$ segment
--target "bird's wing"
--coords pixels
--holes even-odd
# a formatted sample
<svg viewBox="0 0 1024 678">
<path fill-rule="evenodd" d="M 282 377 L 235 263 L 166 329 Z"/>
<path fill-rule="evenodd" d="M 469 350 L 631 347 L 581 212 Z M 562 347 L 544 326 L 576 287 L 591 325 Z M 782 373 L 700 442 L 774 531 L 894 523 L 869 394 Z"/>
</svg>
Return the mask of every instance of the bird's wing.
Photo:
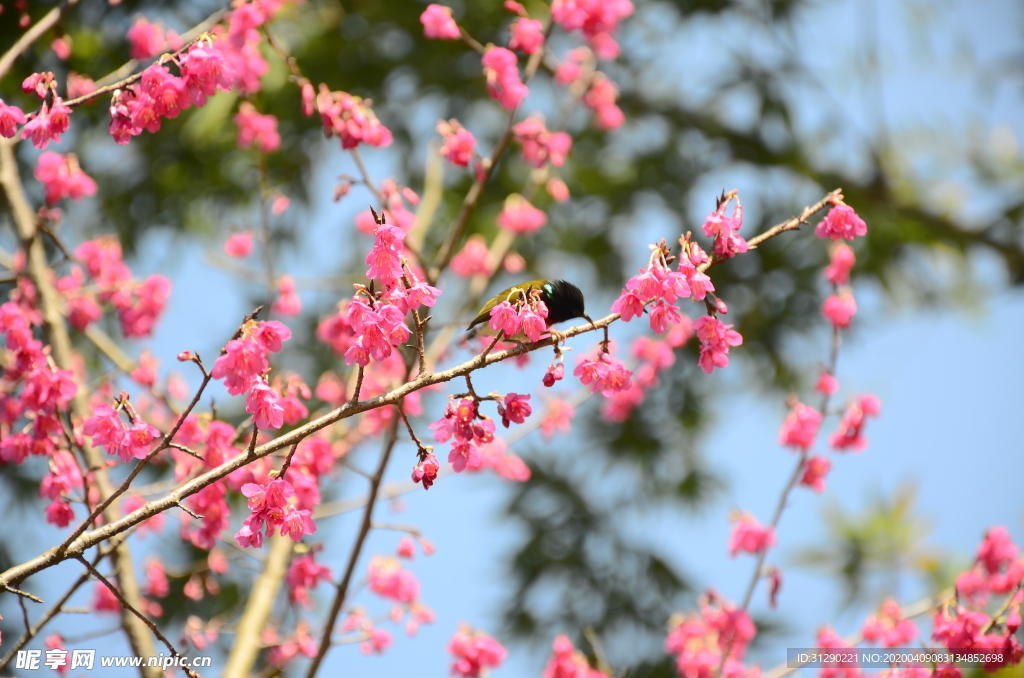
<svg viewBox="0 0 1024 678">
<path fill-rule="evenodd" d="M 543 280 L 535 280 L 512 286 L 498 293 L 484 305 L 467 329 L 471 329 L 476 326 L 489 320 L 490 316 L 490 312 L 492 308 L 503 301 L 508 300 L 513 303 L 518 300 L 524 292 L 528 292 L 534 289 L 540 289 L 546 281 Z"/>
</svg>

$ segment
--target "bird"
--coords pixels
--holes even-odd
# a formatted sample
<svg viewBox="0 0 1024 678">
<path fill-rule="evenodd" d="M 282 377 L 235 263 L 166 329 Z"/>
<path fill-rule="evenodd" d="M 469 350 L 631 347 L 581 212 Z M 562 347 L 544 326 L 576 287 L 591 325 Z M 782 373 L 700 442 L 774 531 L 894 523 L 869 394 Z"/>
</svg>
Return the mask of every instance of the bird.
<svg viewBox="0 0 1024 678">
<path fill-rule="evenodd" d="M 560 334 L 550 329 L 552 325 L 576 318 L 583 318 L 594 324 L 593 320 L 586 313 L 583 293 L 578 287 L 564 280 L 552 280 L 540 279 L 517 284 L 498 293 L 484 305 L 468 327 L 467 339 L 477 336 L 492 336 L 497 333 L 489 324 L 491 309 L 500 303 L 507 300 L 513 304 L 535 290 L 540 290 L 540 298 L 545 304 L 548 310 L 546 324 L 552 334 L 558 339 L 565 339 Z M 509 340 L 524 343 L 527 337 L 521 332 L 513 337 L 504 337 Z"/>
</svg>

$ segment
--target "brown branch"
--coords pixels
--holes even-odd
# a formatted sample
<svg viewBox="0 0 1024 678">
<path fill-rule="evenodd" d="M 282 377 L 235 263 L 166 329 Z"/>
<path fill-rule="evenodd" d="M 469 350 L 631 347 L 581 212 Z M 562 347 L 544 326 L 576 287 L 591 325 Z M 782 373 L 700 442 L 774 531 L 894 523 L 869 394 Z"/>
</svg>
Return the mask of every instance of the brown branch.
<svg viewBox="0 0 1024 678">
<path fill-rule="evenodd" d="M 75 558 L 84 565 L 90 573 L 106 586 L 124 608 L 129 611 L 145 624 L 152 632 L 168 649 L 170 653 L 176 657 L 182 656 L 151 620 L 128 602 L 119 590 L 86 559 L 82 555 Z M 190 678 L 200 678 L 198 674 L 191 670 L 186 664 L 182 668 Z"/>
<path fill-rule="evenodd" d="M 59 599 L 55 604 L 40 617 L 39 621 L 20 638 L 0 661 L 0 672 L 1 674 L 16 656 L 18 651 L 25 647 L 31 640 L 39 634 L 45 625 L 59 614 L 66 611 L 63 607 L 77 591 L 84 584 L 89 580 L 90 576 L 89 572 L 84 572 Z M 110 548 L 100 551 L 93 559 L 92 563 L 95 567 L 105 558 L 112 553 L 117 544 L 112 544 Z M 127 534 L 120 537 L 118 544 L 127 538 Z"/>
<path fill-rule="evenodd" d="M 78 4 L 80 0 L 64 0 L 61 4 L 52 9 L 31 27 L 23 33 L 21 37 L 0 57 L 0 80 L 4 79 L 12 68 L 15 61 L 41 37 L 44 33 L 57 24 L 65 12 Z"/>
<path fill-rule="evenodd" d="M 312 659 L 305 678 L 314 678 L 331 646 L 331 638 L 334 627 L 344 605 L 355 568 L 367 536 L 372 528 L 372 515 L 376 500 L 391 453 L 397 441 L 398 419 L 394 418 L 391 423 L 377 470 L 371 482 L 368 501 L 365 508 L 361 526 L 347 564 L 343 578 L 338 586 L 324 627 L 323 634 L 317 654 Z"/>
<path fill-rule="evenodd" d="M 23 598 L 26 598 L 36 603 L 43 603 L 44 601 L 40 598 L 34 595 L 9 585 L 5 585 L 0 588 L 2 590 L 7 591 Z"/>
</svg>

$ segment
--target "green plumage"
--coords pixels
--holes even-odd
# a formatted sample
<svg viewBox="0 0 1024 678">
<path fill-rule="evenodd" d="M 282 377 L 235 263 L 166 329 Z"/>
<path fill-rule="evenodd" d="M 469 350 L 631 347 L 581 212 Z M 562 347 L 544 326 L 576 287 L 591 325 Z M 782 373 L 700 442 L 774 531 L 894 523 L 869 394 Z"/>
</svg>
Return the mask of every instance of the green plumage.
<svg viewBox="0 0 1024 678">
<path fill-rule="evenodd" d="M 498 293 L 485 304 L 471 323 L 467 329 L 471 329 L 482 323 L 488 323 L 490 316 L 490 312 L 497 304 L 507 300 L 511 303 L 514 304 L 522 298 L 524 294 L 528 294 L 532 291 L 538 289 L 542 289 L 544 285 L 552 285 L 548 280 L 540 279 L 521 283 L 508 288 Z M 477 334 L 483 334 L 482 330 Z"/>
<path fill-rule="evenodd" d="M 541 299 L 549 310 L 545 323 L 549 326 L 575 318 L 584 318 L 590 320 L 585 311 L 583 294 L 575 285 L 563 280 L 550 280 L 540 279 L 517 284 L 498 293 L 483 306 L 468 328 L 470 335 L 491 336 L 497 333 L 489 325 L 491 310 L 498 304 L 506 300 L 514 304 L 535 290 L 539 290 Z M 526 337 L 521 333 L 515 337 L 507 337 L 513 341 L 525 341 Z"/>
</svg>

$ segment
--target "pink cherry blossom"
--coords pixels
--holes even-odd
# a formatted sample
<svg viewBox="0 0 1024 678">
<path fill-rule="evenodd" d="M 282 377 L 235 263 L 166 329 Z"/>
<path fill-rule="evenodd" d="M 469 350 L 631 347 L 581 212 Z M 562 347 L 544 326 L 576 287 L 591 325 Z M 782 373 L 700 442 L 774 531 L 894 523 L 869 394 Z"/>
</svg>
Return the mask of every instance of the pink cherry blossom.
<svg viewBox="0 0 1024 678">
<path fill-rule="evenodd" d="M 604 74 L 596 73 L 591 82 L 590 87 L 583 97 L 583 103 L 595 112 L 595 121 L 598 127 L 607 131 L 611 131 L 621 126 L 625 120 L 624 114 L 616 103 L 619 93 L 617 87 Z"/>
<path fill-rule="evenodd" d="M 558 359 L 550 365 L 545 373 L 542 382 L 544 386 L 550 388 L 558 381 L 562 380 L 564 377 L 564 363 L 559 359 Z"/>
<path fill-rule="evenodd" d="M 729 540 L 729 554 L 734 557 L 741 551 L 753 554 L 758 554 L 765 551 L 776 543 L 775 531 L 772 527 L 765 528 L 751 514 L 743 514 L 737 519 Z"/>
<path fill-rule="evenodd" d="M 876 396 L 870 394 L 866 394 L 850 404 L 844 414 L 837 429 L 830 438 L 830 444 L 836 451 L 852 450 L 859 452 L 867 448 L 868 442 L 863 436 L 863 428 L 868 416 L 878 417 L 880 413 L 880 402 Z"/>
<path fill-rule="evenodd" d="M 525 198 L 518 194 L 512 194 L 506 199 L 504 208 L 497 218 L 497 226 L 518 234 L 532 233 L 543 227 L 547 222 L 547 216 L 543 211 L 531 205 Z"/>
<path fill-rule="evenodd" d="M 158 26 L 150 23 L 140 16 L 126 34 L 130 44 L 130 55 L 132 59 L 141 60 L 156 56 L 163 52 L 167 46 L 162 29 Z"/>
<path fill-rule="evenodd" d="M 910 646 L 918 634 L 917 626 L 912 620 L 904 618 L 902 611 L 897 603 L 890 598 L 884 602 L 878 615 L 869 616 L 865 622 L 861 633 L 864 640 L 870 643 L 879 643 L 885 647 L 906 647 Z"/>
<path fill-rule="evenodd" d="M 108 405 L 103 404 L 94 407 L 94 416 L 85 419 L 82 430 L 83 434 L 92 437 L 93 444 L 104 447 L 108 454 L 117 456 L 125 463 L 133 458 L 142 459 L 148 455 L 153 440 L 160 436 L 160 432 L 154 427 L 138 419 L 129 428 L 119 417 L 117 412 Z"/>
<path fill-rule="evenodd" d="M 827 396 L 831 396 L 838 392 L 839 386 L 838 380 L 833 375 L 828 372 L 823 370 L 815 387 L 815 390 Z"/>
<path fill-rule="evenodd" d="M 524 423 L 526 418 L 532 413 L 532 408 L 529 402 L 531 395 L 522 395 L 510 392 L 504 398 L 498 405 L 498 412 L 502 419 L 502 423 L 505 428 L 509 427 L 510 421 L 519 424 Z"/>
<path fill-rule="evenodd" d="M 233 70 L 220 50 L 205 41 L 198 41 L 179 60 L 181 73 L 192 103 L 198 106 L 205 106 L 208 97 L 213 96 L 218 90 L 229 91 L 233 85 Z"/>
<path fill-rule="evenodd" d="M 239 106 L 239 111 L 235 118 L 235 122 L 238 127 L 237 143 L 240 148 L 247 148 L 256 144 L 262 153 L 271 153 L 279 149 L 281 141 L 277 128 L 278 121 L 274 115 L 259 113 L 251 103 L 244 102 Z"/>
<path fill-rule="evenodd" d="M 158 318 L 165 308 L 171 292 L 171 282 L 163 276 L 157 274 L 149 277 L 144 281 L 133 288 L 129 296 L 122 298 L 113 298 L 118 311 L 122 332 L 125 337 L 145 337 L 151 334 Z"/>
<path fill-rule="evenodd" d="M 266 382 L 257 381 L 251 385 L 246 398 L 246 412 L 254 415 L 254 424 L 261 429 L 271 428 L 278 429 L 284 424 L 284 409 L 280 403 L 280 397 Z"/>
<path fill-rule="evenodd" d="M 842 242 L 834 244 L 831 250 L 831 261 L 824 273 L 827 280 L 835 285 L 848 285 L 850 272 L 855 263 L 856 259 L 854 252 L 849 246 Z"/>
<path fill-rule="evenodd" d="M 245 231 L 233 234 L 225 241 L 224 248 L 224 252 L 229 256 L 236 258 L 243 258 L 247 257 L 252 253 L 253 247 L 252 231 Z"/>
<path fill-rule="evenodd" d="M 31 120 L 22 128 L 22 139 L 31 139 L 34 146 L 39 149 L 45 149 L 50 142 L 61 143 L 60 135 L 68 130 L 69 124 L 69 119 L 72 109 L 64 105 L 62 100 L 59 96 L 55 96 L 51 104 L 44 103 L 38 112 L 28 116 Z"/>
<path fill-rule="evenodd" d="M 826 318 L 836 327 L 842 329 L 848 328 L 853 317 L 856 313 L 857 309 L 857 305 L 852 293 L 849 288 L 845 288 L 837 294 L 829 296 L 823 304 L 822 311 Z"/>
<path fill-rule="evenodd" d="M 817 226 L 815 232 L 818 237 L 824 238 L 852 240 L 856 237 L 866 235 L 867 229 L 866 223 L 859 217 L 853 209 L 844 203 L 840 202 L 834 205 L 826 216 Z"/>
<path fill-rule="evenodd" d="M 17 126 L 25 124 L 27 118 L 21 109 L 15 106 L 5 104 L 0 98 L 0 135 L 6 138 L 13 138 L 17 132 Z"/>
<path fill-rule="evenodd" d="M 397 553 L 399 557 L 411 560 L 413 560 L 415 556 L 415 546 L 413 541 L 407 534 L 401 539 L 397 548 Z"/>
<path fill-rule="evenodd" d="M 363 143 L 376 147 L 385 147 L 392 143 L 393 137 L 389 129 L 382 124 L 369 106 L 370 102 L 344 92 L 332 92 L 322 83 L 316 99 L 316 107 L 321 117 L 321 121 L 327 136 L 338 136 L 344 149 L 354 148 Z"/>
<path fill-rule="evenodd" d="M 320 582 L 331 582 L 331 568 L 326 565 L 318 564 L 314 558 L 314 552 L 307 555 L 301 555 L 294 559 L 288 569 L 288 594 L 292 601 L 300 604 L 305 607 L 312 607 L 312 600 L 309 596 L 309 589 L 315 589 Z"/>
<path fill-rule="evenodd" d="M 506 337 L 513 337 L 519 333 L 522 325 L 522 321 L 519 313 L 516 308 L 507 300 L 501 302 L 493 307 L 490 312 L 489 327 L 496 332 L 501 330 Z"/>
<path fill-rule="evenodd" d="M 479 678 L 483 670 L 499 667 L 506 657 L 507 653 L 503 646 L 495 639 L 481 632 L 474 632 L 467 626 L 463 625 L 452 637 L 448 645 L 448 651 L 453 655 L 455 660 L 452 665 L 451 670 L 452 674 L 464 678 Z"/>
<path fill-rule="evenodd" d="M 433 453 L 428 453 L 426 457 L 415 466 L 412 475 L 413 482 L 422 483 L 425 490 L 429 489 L 433 484 L 437 477 L 439 469 L 439 464 Z"/>
<path fill-rule="evenodd" d="M 714 237 L 714 253 L 717 257 L 729 258 L 737 254 L 746 252 L 748 248 L 746 241 L 736 233 L 742 226 L 742 207 L 738 195 L 738 191 L 734 190 L 727 194 L 726 199 L 721 201 L 715 211 L 708 216 L 702 228 L 707 236 Z M 726 216 L 727 207 L 734 198 L 736 202 L 732 216 Z"/>
<path fill-rule="evenodd" d="M 428 39 L 456 40 L 460 38 L 460 31 L 452 15 L 452 10 L 448 7 L 437 4 L 430 4 L 420 16 L 420 20 L 424 27 L 424 34 Z"/>
<path fill-rule="evenodd" d="M 724 368 L 729 364 L 728 353 L 731 347 L 743 344 L 742 336 L 737 332 L 731 329 L 733 325 L 727 325 L 712 316 L 702 316 L 693 322 L 693 328 L 701 344 L 699 365 L 707 374 L 711 374 L 714 368 Z"/>
<path fill-rule="evenodd" d="M 44 152 L 39 158 L 33 175 L 45 186 L 47 203 L 53 204 L 65 197 L 77 200 L 87 195 L 95 195 L 97 187 L 95 181 L 86 174 L 79 166 L 76 158 L 73 154 L 63 155 L 51 152 Z"/>
<path fill-rule="evenodd" d="M 553 165 L 559 167 L 563 165 L 572 144 L 572 139 L 566 132 L 549 132 L 540 118 L 531 116 L 512 127 L 514 139 L 522 147 L 523 157 L 526 162 L 536 168 L 540 168 L 549 162 Z"/>
<path fill-rule="evenodd" d="M 549 195 L 557 202 L 562 203 L 568 201 L 570 197 L 569 189 L 563 180 L 557 177 L 551 177 L 546 183 L 546 189 Z"/>
<path fill-rule="evenodd" d="M 279 297 L 275 301 L 272 307 L 273 311 L 282 315 L 299 315 L 302 310 L 302 304 L 301 299 L 297 293 L 294 279 L 289 275 L 284 275 L 279 279 L 278 284 Z"/>
<path fill-rule="evenodd" d="M 370 590 L 383 597 L 401 603 L 410 603 L 419 597 L 420 586 L 410 570 L 403 569 L 399 560 L 393 557 L 375 556 L 371 559 L 368 569 L 368 580 Z"/>
<path fill-rule="evenodd" d="M 492 256 L 482 236 L 475 234 L 466 241 L 461 251 L 452 258 L 451 269 L 458 275 L 465 277 L 472 277 L 476 275 L 491 275 L 495 269 Z"/>
<path fill-rule="evenodd" d="M 72 71 L 68 74 L 67 83 L 67 97 L 71 99 L 89 95 L 96 91 L 97 87 L 94 81 L 90 78 Z"/>
<path fill-rule="evenodd" d="M 987 531 L 977 553 L 976 562 L 982 566 L 989 575 L 997 574 L 1017 557 L 1018 550 L 1005 526 L 997 526 Z"/>
<path fill-rule="evenodd" d="M 384 629 L 375 626 L 369 633 L 369 639 L 360 644 L 360 651 L 364 654 L 372 654 L 370 653 L 382 654 L 389 647 L 393 644 L 393 638 L 390 632 Z"/>
<path fill-rule="evenodd" d="M 436 128 L 445 140 L 440 150 L 440 154 L 455 165 L 465 167 L 472 161 L 476 145 L 476 141 L 473 135 L 459 124 L 457 120 L 453 119 L 447 122 L 439 121 Z"/>
<path fill-rule="evenodd" d="M 632 14 L 635 8 L 630 0 L 553 0 L 551 7 L 552 19 L 568 32 L 580 30 L 602 58 L 611 59 L 618 55 L 618 46 L 611 34 L 617 30 L 618 22 Z"/>
<path fill-rule="evenodd" d="M 509 50 L 520 50 L 528 54 L 533 54 L 543 48 L 544 40 L 544 27 L 542 21 L 525 18 L 516 18 L 510 26 L 511 36 L 509 43 Z"/>
<path fill-rule="evenodd" d="M 517 57 L 513 51 L 500 47 L 490 47 L 482 57 L 482 61 L 490 95 L 495 99 L 507 110 L 512 110 L 516 108 L 529 91 L 526 85 L 521 82 L 519 74 Z"/>
<path fill-rule="evenodd" d="M 542 678 L 611 678 L 605 674 L 591 668 L 585 655 L 581 652 L 576 650 L 567 636 L 561 634 L 555 638 L 553 645 L 553 655 L 542 672 Z"/>
<path fill-rule="evenodd" d="M 800 484 L 810 487 L 819 493 L 823 492 L 825 488 L 825 478 L 831 468 L 831 463 L 828 458 L 819 455 L 808 458 L 804 465 L 802 474 L 799 481 Z"/>
<path fill-rule="evenodd" d="M 589 385 L 592 393 L 600 393 L 606 397 L 610 397 L 616 392 L 628 390 L 631 386 L 632 373 L 617 359 L 606 353 L 602 352 L 597 359 L 585 359 L 580 362 L 573 373 L 585 385 Z"/>
<path fill-rule="evenodd" d="M 784 422 L 779 434 L 779 445 L 790 446 L 797 450 L 806 451 L 812 448 L 818 433 L 823 417 L 819 411 L 796 401 Z"/>
</svg>

